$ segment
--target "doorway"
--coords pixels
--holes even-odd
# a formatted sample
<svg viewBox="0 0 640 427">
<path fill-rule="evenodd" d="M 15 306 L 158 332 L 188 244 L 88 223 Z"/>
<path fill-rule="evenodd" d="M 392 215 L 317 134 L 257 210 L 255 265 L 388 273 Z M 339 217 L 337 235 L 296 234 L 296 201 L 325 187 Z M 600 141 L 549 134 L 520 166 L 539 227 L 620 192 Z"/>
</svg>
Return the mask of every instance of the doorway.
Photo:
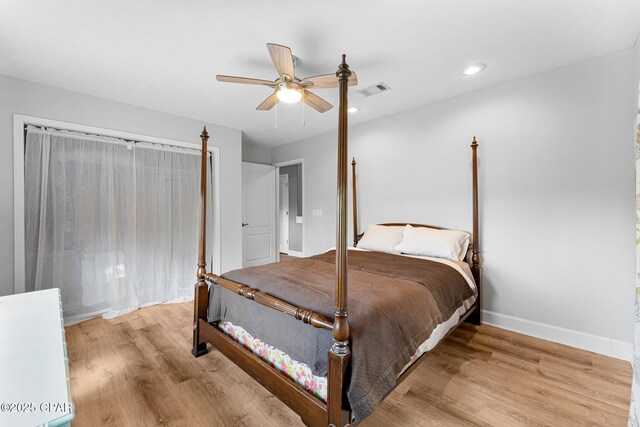
<svg viewBox="0 0 640 427">
<path fill-rule="evenodd" d="M 293 161 L 276 164 L 278 168 L 278 198 L 277 202 L 279 219 L 278 222 L 279 253 L 299 257 L 304 256 L 303 244 L 304 238 L 304 215 L 303 211 L 304 201 L 303 160 L 295 160 Z"/>
<path fill-rule="evenodd" d="M 279 208 L 280 244 L 280 248 L 279 249 L 280 253 L 287 254 L 289 253 L 289 174 L 279 174 L 279 191 L 280 199 L 278 204 Z"/>
</svg>

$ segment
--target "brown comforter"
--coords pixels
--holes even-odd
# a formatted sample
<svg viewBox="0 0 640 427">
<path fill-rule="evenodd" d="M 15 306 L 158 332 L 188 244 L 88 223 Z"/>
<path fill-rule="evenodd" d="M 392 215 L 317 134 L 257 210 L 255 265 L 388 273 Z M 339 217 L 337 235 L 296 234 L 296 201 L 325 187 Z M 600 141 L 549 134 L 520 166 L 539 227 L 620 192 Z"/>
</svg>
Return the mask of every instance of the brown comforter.
<svg viewBox="0 0 640 427">
<path fill-rule="evenodd" d="M 393 389 L 397 377 L 422 343 L 427 340 L 436 326 L 449 318 L 474 293 L 464 278 L 455 268 L 437 262 L 377 252 L 361 251 L 349 251 L 348 315 L 352 346 L 352 374 L 347 395 L 356 423 L 368 416 L 379 402 Z M 331 332 L 315 328 L 214 285 L 210 293 L 209 322 L 225 320 L 242 327 L 254 336 L 290 355 L 293 359 L 308 365 L 316 376 L 327 376 L 327 355 L 332 343 Z M 258 289 L 297 306 L 310 309 L 332 320 L 335 298 L 335 250 L 320 255 L 227 272 L 223 277 Z"/>
</svg>

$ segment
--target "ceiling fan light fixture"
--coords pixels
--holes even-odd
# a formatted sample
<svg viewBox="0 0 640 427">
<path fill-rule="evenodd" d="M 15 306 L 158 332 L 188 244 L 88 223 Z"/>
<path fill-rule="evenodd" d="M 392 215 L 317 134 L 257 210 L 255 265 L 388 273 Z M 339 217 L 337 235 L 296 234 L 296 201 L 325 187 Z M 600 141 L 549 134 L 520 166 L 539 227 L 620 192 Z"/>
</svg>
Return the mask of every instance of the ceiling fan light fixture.
<svg viewBox="0 0 640 427">
<path fill-rule="evenodd" d="M 485 69 L 486 68 L 486 64 L 480 63 L 475 63 L 477 64 L 472 64 L 464 68 L 463 72 L 462 73 L 467 76 L 471 76 L 479 73 Z"/>
<path fill-rule="evenodd" d="M 299 102 L 302 98 L 302 94 L 299 88 L 292 84 L 287 82 L 282 82 L 278 87 L 276 94 L 279 100 L 285 103 L 294 103 Z"/>
<path fill-rule="evenodd" d="M 216 81 L 270 87 L 274 91 L 255 108 L 259 111 L 268 111 L 274 108 L 279 102 L 288 103 L 296 103 L 302 101 L 317 112 L 324 113 L 334 106 L 308 89 L 317 89 L 339 87 L 339 82 L 335 73 L 314 76 L 303 79 L 296 77 L 295 70 L 299 60 L 293 55 L 289 47 L 272 43 L 267 43 L 268 51 L 279 77 L 272 81 L 268 80 L 226 75 L 216 75 Z M 348 80 L 348 86 L 357 85 L 357 77 L 353 71 Z"/>
</svg>

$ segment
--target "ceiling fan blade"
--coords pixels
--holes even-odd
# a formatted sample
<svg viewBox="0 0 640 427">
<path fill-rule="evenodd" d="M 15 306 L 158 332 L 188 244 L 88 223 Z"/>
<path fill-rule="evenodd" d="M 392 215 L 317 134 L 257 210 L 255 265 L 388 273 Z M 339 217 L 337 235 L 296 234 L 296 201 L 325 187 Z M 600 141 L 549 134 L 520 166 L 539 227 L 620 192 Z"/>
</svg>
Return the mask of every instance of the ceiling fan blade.
<svg viewBox="0 0 640 427">
<path fill-rule="evenodd" d="M 295 77 L 294 73 L 295 73 L 293 60 L 291 50 L 289 47 L 284 46 L 276 44 L 268 43 L 267 47 L 275 68 L 282 78 L 285 74 L 291 78 Z"/>
<path fill-rule="evenodd" d="M 309 77 L 302 80 L 302 84 L 311 83 L 310 87 L 321 89 L 324 88 L 333 88 L 339 86 L 339 82 L 337 77 L 335 73 L 327 74 Z M 354 86 L 358 84 L 357 76 L 355 72 L 353 72 L 349 79 L 349 86 Z"/>
<path fill-rule="evenodd" d="M 273 108 L 279 101 L 276 95 L 276 91 L 274 93 L 264 100 L 256 109 L 257 110 L 263 111 L 267 111 Z"/>
<path fill-rule="evenodd" d="M 352 71 L 352 73 L 350 77 L 349 78 L 349 86 L 354 86 L 358 84 L 357 74 L 356 73 Z"/>
<path fill-rule="evenodd" d="M 259 85 L 274 86 L 274 82 L 272 81 L 257 79 L 243 77 L 222 75 L 216 75 L 216 80 L 222 82 L 237 83 L 255 85 Z"/>
<path fill-rule="evenodd" d="M 321 113 L 323 113 L 329 110 L 334 106 L 320 97 L 311 92 L 307 90 L 304 90 L 303 99 L 305 103 L 314 109 Z"/>
</svg>

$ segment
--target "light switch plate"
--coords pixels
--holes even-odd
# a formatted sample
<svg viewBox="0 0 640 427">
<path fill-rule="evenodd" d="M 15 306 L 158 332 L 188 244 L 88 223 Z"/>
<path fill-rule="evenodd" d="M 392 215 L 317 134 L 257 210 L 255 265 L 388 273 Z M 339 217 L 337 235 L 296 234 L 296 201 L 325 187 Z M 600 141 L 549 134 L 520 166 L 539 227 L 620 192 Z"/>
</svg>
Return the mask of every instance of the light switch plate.
<svg viewBox="0 0 640 427">
<path fill-rule="evenodd" d="M 303 223 L 303 217 L 301 216 L 296 216 L 296 223 L 300 223 L 299 224 Z"/>
<path fill-rule="evenodd" d="M 314 210 L 312 211 L 312 215 L 315 217 L 322 217 L 322 210 L 321 210 L 317 209 L 319 210 Z"/>
</svg>

